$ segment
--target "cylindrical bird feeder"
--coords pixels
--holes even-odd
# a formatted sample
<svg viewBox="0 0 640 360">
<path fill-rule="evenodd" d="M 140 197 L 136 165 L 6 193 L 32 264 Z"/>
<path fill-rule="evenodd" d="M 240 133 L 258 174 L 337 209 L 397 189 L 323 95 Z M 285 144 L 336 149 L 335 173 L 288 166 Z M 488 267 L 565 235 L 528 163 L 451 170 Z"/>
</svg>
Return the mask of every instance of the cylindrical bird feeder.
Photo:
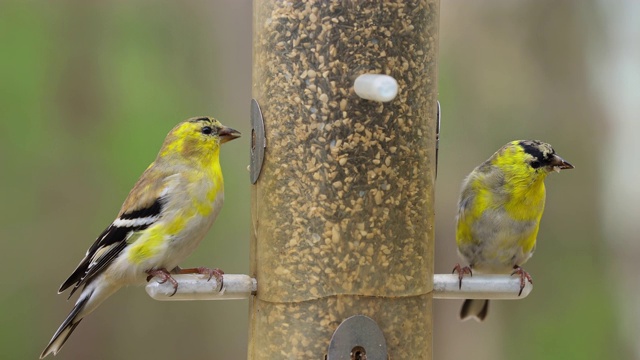
<svg viewBox="0 0 640 360">
<path fill-rule="evenodd" d="M 384 348 L 391 359 L 431 359 L 434 222 L 437 68 L 439 1 L 376 1 L 310 0 L 306 1 L 254 0 L 254 4 L 252 146 L 252 232 L 251 275 L 257 279 L 258 290 L 251 303 L 249 359 L 348 359 L 367 353 L 370 360 Z M 384 338 L 376 351 L 368 344 L 356 344 L 345 353 L 329 353 L 331 339 L 343 345 L 373 337 L 371 327 L 378 328 Z M 364 74 L 388 76 L 362 77 L 355 91 L 356 78 Z M 339 325 L 351 317 L 342 328 L 336 332 Z"/>
</svg>

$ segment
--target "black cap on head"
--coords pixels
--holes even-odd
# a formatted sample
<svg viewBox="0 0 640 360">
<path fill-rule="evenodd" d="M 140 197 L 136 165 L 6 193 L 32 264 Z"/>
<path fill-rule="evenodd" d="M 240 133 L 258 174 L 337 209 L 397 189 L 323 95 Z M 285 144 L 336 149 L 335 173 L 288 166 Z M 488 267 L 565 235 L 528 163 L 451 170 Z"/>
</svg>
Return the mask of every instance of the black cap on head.
<svg viewBox="0 0 640 360">
<path fill-rule="evenodd" d="M 529 161 L 530 166 L 535 169 L 542 167 L 546 167 L 550 169 L 556 167 L 560 169 L 570 169 L 574 167 L 557 155 L 551 145 L 538 140 L 523 140 L 518 143 L 523 149 L 525 153 L 529 154 L 533 157 Z"/>
<path fill-rule="evenodd" d="M 534 158 L 530 160 L 530 165 L 534 168 L 538 168 L 542 166 L 546 166 L 550 164 L 552 160 L 555 153 L 554 149 L 549 144 L 542 142 L 538 140 L 523 140 L 518 143 L 528 155 L 529 154 Z"/>
</svg>

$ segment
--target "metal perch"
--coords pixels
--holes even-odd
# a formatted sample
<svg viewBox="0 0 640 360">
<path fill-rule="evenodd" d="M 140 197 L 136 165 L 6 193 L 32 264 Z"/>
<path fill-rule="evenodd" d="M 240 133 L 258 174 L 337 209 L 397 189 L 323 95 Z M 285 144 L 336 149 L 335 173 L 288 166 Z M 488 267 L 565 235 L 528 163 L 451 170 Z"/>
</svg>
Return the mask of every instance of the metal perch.
<svg viewBox="0 0 640 360">
<path fill-rule="evenodd" d="M 247 275 L 225 274 L 223 288 L 219 291 L 219 285 L 214 277 L 207 282 L 206 276 L 186 274 L 173 276 L 179 284 L 177 291 L 174 296 L 170 296 L 174 290 L 172 285 L 168 283 L 161 284 L 154 280 L 150 281 L 146 288 L 147 293 L 154 299 L 165 301 L 198 300 L 222 300 L 247 299 L 257 291 L 257 280 Z M 471 277 L 465 277 L 462 282 L 462 288 L 459 290 L 458 276 L 449 274 L 435 274 L 434 279 L 434 291 L 433 298 L 438 299 L 487 299 L 516 300 L 526 298 L 533 289 L 533 285 L 527 282 L 520 297 L 518 293 L 520 288 L 520 278 L 507 275 L 475 275 Z"/>
</svg>

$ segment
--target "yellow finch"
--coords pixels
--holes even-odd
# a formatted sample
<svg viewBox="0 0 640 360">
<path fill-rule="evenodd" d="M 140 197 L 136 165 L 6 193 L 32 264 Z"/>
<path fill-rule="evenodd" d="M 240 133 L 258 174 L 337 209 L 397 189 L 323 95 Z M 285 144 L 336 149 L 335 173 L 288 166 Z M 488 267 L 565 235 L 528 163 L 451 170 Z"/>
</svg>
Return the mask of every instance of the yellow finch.
<svg viewBox="0 0 640 360">
<path fill-rule="evenodd" d="M 155 276 L 162 282 L 170 281 L 176 291 L 177 283 L 169 273 L 202 273 L 222 281 L 222 270 L 206 268 L 181 269 L 177 266 L 196 248 L 215 220 L 223 204 L 223 180 L 219 159 L 220 145 L 241 136 L 238 131 L 224 126 L 212 117 L 195 117 L 179 123 L 167 136 L 154 162 L 146 169 L 129 194 L 116 218 L 96 240 L 77 267 L 60 288 L 59 292 L 72 288 L 70 296 L 82 286 L 81 293 L 73 309 L 57 330 L 41 355 L 41 359 L 52 353 L 56 355 L 68 338 L 82 320 L 122 286 L 145 283 Z"/>
<path fill-rule="evenodd" d="M 458 263 L 453 270 L 458 273 L 461 287 L 463 275 L 467 274 L 472 275 L 472 270 L 481 273 L 510 273 L 519 275 L 521 283 L 520 294 L 525 285 L 525 279 L 532 283 L 531 276 L 520 267 L 530 258 L 534 251 L 541 218 L 544 210 L 545 200 L 545 189 L 544 180 L 550 172 L 574 167 L 557 155 L 551 145 L 535 140 L 518 140 L 508 143 L 470 173 L 463 183 L 458 206 L 456 240 L 459 254 L 469 265 L 462 268 Z M 473 318 L 481 322 L 486 316 L 488 309 L 488 300 L 468 300 L 464 302 L 460 314 L 462 320 Z"/>
</svg>

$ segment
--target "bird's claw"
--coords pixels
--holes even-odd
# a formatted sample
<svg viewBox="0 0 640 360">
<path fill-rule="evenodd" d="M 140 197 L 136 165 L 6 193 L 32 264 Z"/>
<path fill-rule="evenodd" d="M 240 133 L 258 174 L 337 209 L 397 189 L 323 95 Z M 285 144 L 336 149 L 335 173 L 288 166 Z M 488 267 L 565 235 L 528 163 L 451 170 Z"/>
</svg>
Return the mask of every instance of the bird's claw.
<svg viewBox="0 0 640 360">
<path fill-rule="evenodd" d="M 517 265 L 514 265 L 514 270 L 511 274 L 511 276 L 518 274 L 520 278 L 520 289 L 518 295 L 519 296 L 521 296 L 523 290 L 526 284 L 525 279 L 530 283 L 533 284 L 532 279 L 532 278 L 529 273 L 524 270 L 524 269 Z"/>
<path fill-rule="evenodd" d="M 178 283 L 164 267 L 160 269 L 156 269 L 148 270 L 147 273 L 148 275 L 146 279 L 148 283 L 153 277 L 159 278 L 158 283 L 163 284 L 169 281 L 172 285 L 174 290 L 170 297 L 174 296 L 177 293 Z"/>
<path fill-rule="evenodd" d="M 219 291 L 222 291 L 223 287 L 223 278 L 224 272 L 220 269 L 216 268 L 198 267 L 197 268 L 181 269 L 177 270 L 179 274 L 195 274 L 193 273 L 206 275 L 208 276 L 207 281 L 209 281 L 214 277 L 215 277 L 219 286 Z"/>
<path fill-rule="evenodd" d="M 452 271 L 452 274 L 457 272 L 459 280 L 459 289 L 461 289 L 462 280 L 465 274 L 470 274 L 468 275 L 473 276 L 473 274 L 470 266 L 467 266 L 461 267 L 459 263 L 457 263 L 454 267 Z"/>
</svg>

